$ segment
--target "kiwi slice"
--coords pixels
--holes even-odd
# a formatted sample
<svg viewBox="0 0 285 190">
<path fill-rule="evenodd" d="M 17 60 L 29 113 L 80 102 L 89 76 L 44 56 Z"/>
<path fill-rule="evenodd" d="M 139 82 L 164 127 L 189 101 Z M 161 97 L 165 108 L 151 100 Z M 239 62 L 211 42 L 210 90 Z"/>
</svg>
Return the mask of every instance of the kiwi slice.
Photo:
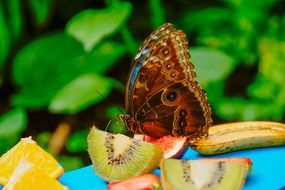
<svg viewBox="0 0 285 190">
<path fill-rule="evenodd" d="M 162 184 L 165 190 L 183 190 L 187 189 L 192 190 L 213 190 L 228 189 L 232 190 L 241 189 L 243 185 L 249 168 L 246 163 L 221 160 L 202 159 L 198 160 L 185 160 L 169 159 L 165 159 L 160 162 L 161 172 Z"/>
<path fill-rule="evenodd" d="M 138 176 L 144 174 L 149 173 L 158 166 L 160 161 L 163 157 L 163 153 L 162 149 L 158 146 L 151 143 L 145 142 L 141 140 L 133 139 L 121 134 L 116 134 L 105 132 L 93 127 L 90 132 L 88 136 L 88 151 L 92 161 L 94 168 L 95 173 L 103 178 L 108 181 L 114 181 L 126 179 L 134 176 Z"/>
</svg>

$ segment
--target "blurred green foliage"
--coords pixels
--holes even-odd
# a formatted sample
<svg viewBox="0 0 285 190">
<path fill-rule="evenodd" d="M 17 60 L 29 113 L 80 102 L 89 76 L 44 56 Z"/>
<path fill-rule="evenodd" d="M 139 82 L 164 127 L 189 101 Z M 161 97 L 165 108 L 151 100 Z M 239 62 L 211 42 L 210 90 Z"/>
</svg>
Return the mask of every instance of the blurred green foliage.
<svg viewBox="0 0 285 190">
<path fill-rule="evenodd" d="M 90 51 L 97 43 L 105 37 L 110 36 L 117 32 L 120 27 L 125 24 L 130 15 L 132 8 L 131 4 L 126 2 L 116 3 L 110 6 L 105 9 L 95 10 L 87 10 L 81 12 L 75 16 L 67 23 L 66 32 L 82 43 L 86 51 Z"/>
<path fill-rule="evenodd" d="M 217 49 L 226 53 L 231 57 L 232 61 L 222 61 L 221 63 L 233 68 L 228 70 L 227 77 L 231 74 L 234 69 L 238 70 L 240 67 L 249 68 L 254 68 L 258 71 L 252 74 L 252 81 L 247 81 L 245 88 L 242 96 L 227 96 L 224 87 L 220 87 L 223 93 L 211 90 L 211 85 L 206 84 L 206 89 L 210 97 L 215 97 L 215 99 L 210 99 L 212 105 L 215 113 L 220 117 L 226 120 L 274 120 L 281 121 L 284 117 L 284 105 L 285 60 L 284 41 L 283 43 L 285 33 L 284 26 L 284 21 L 285 16 L 272 13 L 271 9 L 273 5 L 278 6 L 278 1 L 274 0 L 258 1 L 257 0 L 251 1 L 235 1 L 223 0 L 223 7 L 209 7 L 195 11 L 185 13 L 180 21 L 186 31 L 192 33 L 196 32 L 198 45 L 210 47 Z M 214 60 L 218 67 L 219 58 L 217 53 L 217 57 L 212 59 L 209 57 L 209 61 Z M 201 76 L 207 75 L 207 69 L 201 69 Z M 241 72 L 241 76 L 236 76 L 235 80 L 240 80 L 240 78 L 247 77 Z M 226 84 L 225 78 L 216 81 L 222 84 Z M 217 72 L 222 71 L 224 66 L 221 65 Z M 201 60 L 201 64 L 197 64 L 197 68 L 204 64 Z M 217 92 L 220 95 L 210 95 Z M 203 61 L 207 64 L 207 59 Z M 207 53 L 203 54 L 208 56 Z"/>
<path fill-rule="evenodd" d="M 26 112 L 22 109 L 14 109 L 5 114 L 3 114 L 0 118 L 0 137 L 1 141 L 0 146 L 0 155 L 1 155 L 6 152 L 9 148 L 18 142 L 22 133 L 25 129 L 27 125 L 27 117 Z"/>
<path fill-rule="evenodd" d="M 55 96 L 50 103 L 48 108 L 51 112 L 60 113 L 65 113 L 69 114 L 72 113 L 76 113 L 86 108 L 95 103 L 99 102 L 106 97 L 104 96 L 109 94 L 114 86 L 115 86 L 116 82 L 103 76 L 98 75 L 94 74 L 86 74 L 80 76 L 69 83 L 60 90 Z M 71 93 L 74 96 L 70 96 Z"/>
<path fill-rule="evenodd" d="M 138 1 L 121 1 L 117 0 L 99 1 L 30 0 L 26 1 L 14 0 L 1 0 L 0 6 L 0 154 L 4 153 L 18 141 L 21 136 L 33 135 L 43 148 L 48 149 L 50 139 L 58 124 L 66 121 L 72 128 L 64 149 L 58 158 L 66 170 L 78 168 L 90 162 L 86 152 L 86 137 L 90 126 L 94 124 L 104 129 L 110 119 L 115 118 L 117 114 L 124 112 L 124 85 L 127 80 L 130 63 L 143 39 L 154 29 L 165 22 L 170 22 L 186 33 L 189 40 L 192 61 L 195 66 L 198 80 L 207 93 L 214 115 L 215 123 L 239 120 L 267 120 L 284 121 L 285 103 L 285 10 L 282 1 L 272 0 L 259 1 L 235 0 L 203 1 L 186 1 L 168 2 L 160 0 Z M 121 123 L 115 120 L 108 127 L 109 131 L 127 133 Z"/>
</svg>

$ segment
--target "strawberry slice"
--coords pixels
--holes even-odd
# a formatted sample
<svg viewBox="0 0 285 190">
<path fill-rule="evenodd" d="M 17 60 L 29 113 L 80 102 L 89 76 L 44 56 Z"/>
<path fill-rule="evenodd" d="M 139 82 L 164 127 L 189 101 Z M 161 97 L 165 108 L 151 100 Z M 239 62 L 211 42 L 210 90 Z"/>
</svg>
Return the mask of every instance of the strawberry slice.
<svg viewBox="0 0 285 190">
<path fill-rule="evenodd" d="M 121 181 L 112 182 L 108 184 L 108 190 L 160 190 L 162 189 L 161 186 L 159 177 L 153 174 L 145 174 L 145 175 L 134 177 Z"/>
</svg>

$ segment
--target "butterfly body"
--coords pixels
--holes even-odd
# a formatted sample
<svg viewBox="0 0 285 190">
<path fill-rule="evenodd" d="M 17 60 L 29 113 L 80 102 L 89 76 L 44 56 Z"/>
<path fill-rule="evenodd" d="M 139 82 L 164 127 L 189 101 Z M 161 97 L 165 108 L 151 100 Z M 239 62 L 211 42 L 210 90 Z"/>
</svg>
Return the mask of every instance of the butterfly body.
<svg viewBox="0 0 285 190">
<path fill-rule="evenodd" d="M 128 114 L 120 118 L 125 121 L 128 129 L 136 133 L 142 133 L 154 137 L 161 137 L 166 135 L 181 136 L 190 136 L 194 138 L 202 136 L 206 134 L 208 128 L 212 121 L 211 116 L 211 111 L 204 92 L 200 87 L 196 81 L 196 76 L 194 67 L 190 61 L 190 55 L 188 49 L 188 43 L 185 34 L 181 31 L 176 29 L 170 24 L 164 24 L 152 33 L 144 42 L 137 54 L 132 64 L 127 85 L 126 98 L 126 109 Z"/>
</svg>

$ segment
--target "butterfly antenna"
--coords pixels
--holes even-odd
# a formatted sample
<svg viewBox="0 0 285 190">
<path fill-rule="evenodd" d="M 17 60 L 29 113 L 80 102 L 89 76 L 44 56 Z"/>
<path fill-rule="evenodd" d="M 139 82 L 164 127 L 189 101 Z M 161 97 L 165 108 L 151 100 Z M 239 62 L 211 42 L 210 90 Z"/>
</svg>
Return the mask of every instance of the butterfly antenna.
<svg viewBox="0 0 285 190">
<path fill-rule="evenodd" d="M 103 97 L 105 102 L 109 104 L 111 106 L 115 104 L 113 103 L 100 93 L 99 91 L 95 90 L 99 95 Z M 123 115 L 124 114 L 124 110 L 119 106 L 118 105 L 119 112 Z"/>
<path fill-rule="evenodd" d="M 110 119 L 107 124 L 106 129 L 105 127 L 105 132 L 109 131 L 108 130 L 108 128 L 113 120 L 114 119 Z"/>
<path fill-rule="evenodd" d="M 108 98 L 107 100 L 106 96 L 102 95 L 99 91 L 95 90 L 103 99 L 104 103 L 105 102 L 110 106 L 114 105 L 114 103 L 112 103 Z M 121 108 L 119 111 L 121 112 Z M 122 111 L 122 113 L 123 113 L 123 112 Z"/>
<path fill-rule="evenodd" d="M 105 98 L 103 100 L 110 105 L 112 105 L 114 104 L 105 97 L 107 96 L 102 95 L 99 91 L 95 90 L 102 98 Z"/>
<path fill-rule="evenodd" d="M 97 90 L 95 90 L 98 94 L 104 98 L 103 100 L 109 105 L 111 106 L 115 104 L 113 103 L 103 95 Z M 105 131 L 107 131 L 111 123 L 111 121 L 112 123 L 114 119 L 113 118 L 109 120 L 105 129 Z M 119 106 L 118 107 L 120 114 L 124 115 L 122 114 L 124 114 L 124 110 Z M 118 117 L 119 113 L 117 116 L 119 119 L 119 115 Z"/>
</svg>

